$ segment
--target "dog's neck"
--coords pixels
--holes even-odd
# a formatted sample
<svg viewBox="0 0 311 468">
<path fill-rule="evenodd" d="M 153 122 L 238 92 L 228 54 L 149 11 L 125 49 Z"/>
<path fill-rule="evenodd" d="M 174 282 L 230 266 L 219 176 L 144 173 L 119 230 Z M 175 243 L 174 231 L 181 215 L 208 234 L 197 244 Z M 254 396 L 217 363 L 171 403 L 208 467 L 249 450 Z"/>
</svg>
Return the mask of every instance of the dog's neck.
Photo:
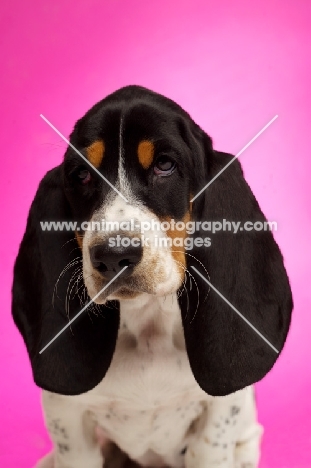
<svg viewBox="0 0 311 468">
<path fill-rule="evenodd" d="M 145 350 L 154 351 L 159 347 L 174 347 L 178 349 L 185 349 L 184 337 L 179 306 L 176 293 L 161 297 L 146 294 L 142 294 L 134 299 L 124 300 L 120 301 L 120 318 L 119 341 L 132 340 L 132 346 L 136 346 Z"/>
</svg>

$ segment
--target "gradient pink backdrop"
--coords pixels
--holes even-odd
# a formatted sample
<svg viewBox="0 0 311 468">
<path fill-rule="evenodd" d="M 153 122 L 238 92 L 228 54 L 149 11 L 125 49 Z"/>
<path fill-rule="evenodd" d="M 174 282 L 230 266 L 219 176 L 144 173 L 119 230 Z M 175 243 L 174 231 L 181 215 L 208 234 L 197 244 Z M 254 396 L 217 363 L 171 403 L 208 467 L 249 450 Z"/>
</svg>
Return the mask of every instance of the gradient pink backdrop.
<svg viewBox="0 0 311 468">
<path fill-rule="evenodd" d="M 277 221 L 279 228 L 275 236 L 283 252 L 295 299 L 295 310 L 291 329 L 285 349 L 274 369 L 256 388 L 260 420 L 265 427 L 261 468 L 311 468 L 311 383 L 310 360 L 311 353 L 310 236 L 310 136 L 310 48 L 311 2 L 307 0 L 242 1 L 122 0 L 74 0 L 31 2 L 4 0 L 1 4 L 2 61 L 1 86 L 1 191 L 1 292 L 0 363 L 1 367 L 0 404 L 0 466 L 4 468 L 28 468 L 51 447 L 43 424 L 39 400 L 40 392 L 33 383 L 25 347 L 10 318 L 10 293 L 13 263 L 25 226 L 27 213 L 39 181 L 46 171 L 61 162 L 66 144 L 38 117 L 41 112 L 65 135 L 69 135 L 75 121 L 92 105 L 107 94 L 126 84 L 141 84 L 169 96 L 181 104 L 212 137 L 217 148 L 236 154 L 276 113 L 280 118 L 240 157 L 248 181 L 268 218 Z"/>
</svg>

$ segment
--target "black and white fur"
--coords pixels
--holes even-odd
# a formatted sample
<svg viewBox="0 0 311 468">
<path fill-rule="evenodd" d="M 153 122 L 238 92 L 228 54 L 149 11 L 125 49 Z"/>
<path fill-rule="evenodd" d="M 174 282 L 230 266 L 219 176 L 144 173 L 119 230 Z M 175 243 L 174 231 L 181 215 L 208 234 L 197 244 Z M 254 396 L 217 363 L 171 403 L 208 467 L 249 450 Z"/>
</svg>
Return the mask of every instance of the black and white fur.
<svg viewBox="0 0 311 468">
<path fill-rule="evenodd" d="M 210 139 L 177 104 L 162 96 L 140 87 L 130 86 L 116 92 L 97 104 L 77 123 L 71 136 L 71 142 L 82 154 L 95 140 L 105 141 L 105 154 L 98 169 L 126 197 L 127 202 L 114 191 L 69 147 L 63 163 L 48 173 L 41 183 L 30 211 L 27 227 L 16 262 L 13 290 L 13 318 L 24 338 L 30 358 L 35 382 L 43 389 L 43 402 L 46 424 L 54 444 L 54 451 L 37 465 L 41 468 L 114 468 L 130 466 L 185 468 L 257 468 L 262 427 L 258 424 L 252 384 L 263 378 L 272 367 L 278 355 L 235 314 L 232 310 L 190 267 L 194 266 L 281 352 L 289 329 L 292 306 L 291 292 L 280 252 L 270 232 L 221 232 L 213 237 L 211 248 L 195 247 L 190 251 L 156 248 L 153 231 L 148 234 L 151 243 L 140 252 L 140 260 L 128 274 L 119 277 L 78 320 L 41 354 L 38 353 L 83 305 L 106 285 L 109 279 L 94 266 L 90 253 L 93 246 L 107 246 L 107 233 L 87 231 L 78 243 L 72 232 L 42 232 L 39 221 L 56 220 L 119 220 L 184 219 L 187 214 L 194 220 L 265 221 L 264 217 L 244 178 L 238 161 L 234 161 L 192 205 L 190 199 L 229 162 L 232 156 L 214 150 Z M 154 157 L 150 167 L 142 167 L 137 156 L 137 145 L 143 140 L 151 141 L 154 146 Z M 154 169 L 160 157 L 174 162 L 174 170 L 164 178 Z M 87 170 L 89 183 L 81 185 L 81 177 Z M 95 435 L 100 428 L 103 440 L 101 446 Z M 206 233 L 197 231 L 192 237 L 205 237 Z"/>
</svg>

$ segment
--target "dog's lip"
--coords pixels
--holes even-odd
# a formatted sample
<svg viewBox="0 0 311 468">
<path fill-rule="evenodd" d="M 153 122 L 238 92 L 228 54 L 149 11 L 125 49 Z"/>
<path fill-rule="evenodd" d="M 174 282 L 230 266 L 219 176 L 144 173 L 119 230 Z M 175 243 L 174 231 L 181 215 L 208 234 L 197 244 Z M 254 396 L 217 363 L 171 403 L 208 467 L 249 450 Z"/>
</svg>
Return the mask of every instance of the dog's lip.
<svg viewBox="0 0 311 468">
<path fill-rule="evenodd" d="M 109 298 L 109 296 L 115 296 L 120 292 L 121 294 L 125 293 L 130 294 L 147 292 L 142 286 L 142 282 L 138 281 L 131 277 L 125 278 L 118 278 L 114 281 L 105 289 L 104 288 L 108 285 L 109 281 L 103 279 L 102 285 L 98 289 L 97 293 L 104 289 L 102 293 L 98 297 L 101 303 Z M 141 284 L 141 287 L 137 286 Z"/>
<path fill-rule="evenodd" d="M 134 298 L 143 293 L 143 291 L 137 291 L 137 289 L 132 289 L 125 287 L 121 287 L 115 291 L 107 297 L 107 300 L 119 300 L 130 299 Z"/>
</svg>

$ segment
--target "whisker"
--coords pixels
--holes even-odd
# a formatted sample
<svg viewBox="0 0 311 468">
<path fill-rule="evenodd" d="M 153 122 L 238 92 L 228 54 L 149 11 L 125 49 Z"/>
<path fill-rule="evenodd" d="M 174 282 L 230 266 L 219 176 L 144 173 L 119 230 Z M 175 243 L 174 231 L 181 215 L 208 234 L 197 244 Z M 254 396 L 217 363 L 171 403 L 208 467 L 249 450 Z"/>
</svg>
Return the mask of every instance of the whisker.
<svg viewBox="0 0 311 468">
<path fill-rule="evenodd" d="M 63 275 L 71 268 L 76 265 L 80 262 L 82 262 L 82 260 L 80 257 L 76 257 L 76 258 L 70 261 L 64 268 L 58 277 L 58 278 L 55 284 L 53 292 L 52 301 L 53 306 L 54 306 L 55 296 L 57 296 L 57 290 L 58 284 Z"/>
<path fill-rule="evenodd" d="M 82 278 L 82 269 L 80 265 L 79 267 L 75 269 L 68 283 L 66 292 L 65 301 L 65 308 L 66 314 L 68 317 L 69 319 L 69 302 L 71 297 L 71 293 L 76 284 L 75 282 L 78 277 Z M 71 286 L 72 282 L 74 283 L 72 287 Z"/>
<path fill-rule="evenodd" d="M 179 287 L 179 290 L 177 294 L 177 298 L 181 297 L 181 296 L 184 290 L 185 291 L 187 300 L 186 316 L 186 318 L 189 310 L 189 298 L 188 291 L 186 285 L 187 278 L 185 274 L 184 278 L 186 278 L 182 280 L 182 289 L 181 291 Z M 185 265 L 173 258 L 173 261 L 177 264 L 183 269 L 186 274 L 187 270 L 185 266 Z"/>
<path fill-rule="evenodd" d="M 74 237 L 71 239 L 70 239 L 64 243 L 61 247 L 62 248 L 68 244 L 70 242 L 76 241 L 76 238 Z"/>
<path fill-rule="evenodd" d="M 195 317 L 198 310 L 199 304 L 200 300 L 199 302 L 200 294 L 199 289 L 196 281 L 194 277 L 190 272 L 188 269 L 187 272 L 190 278 L 194 281 L 197 291 L 197 298 L 198 296 L 197 302 L 196 311 L 195 309 L 194 315 L 190 321 L 190 325 L 191 324 Z M 185 318 L 187 318 L 187 313 L 186 316 Z"/>
<path fill-rule="evenodd" d="M 199 289 L 195 279 L 191 272 L 179 261 L 173 259 L 175 263 L 179 264 L 183 269 L 185 272 L 185 278 L 188 273 L 189 277 L 189 283 L 192 279 L 197 289 L 197 303 L 194 315 L 191 320 L 190 323 L 191 324 L 195 317 L 197 312 L 200 300 L 199 301 L 200 295 Z M 189 310 L 189 297 L 188 292 L 186 287 L 185 286 L 185 291 L 187 296 L 187 305 L 185 319 L 187 319 Z M 194 258 L 201 263 L 201 262 L 192 255 L 188 254 Z M 174 252 L 182 252 L 180 251 L 171 251 Z M 208 274 L 205 268 L 204 268 L 207 274 Z"/>
<path fill-rule="evenodd" d="M 187 252 L 182 251 L 178 250 L 170 251 L 173 252 L 184 253 L 184 254 L 189 256 L 196 260 L 202 267 L 204 270 L 210 282 L 211 282 L 211 279 L 209 274 L 206 268 L 202 262 L 193 255 Z M 204 302 L 205 302 L 211 289 L 209 285 L 207 293 L 203 301 Z M 192 277 L 193 279 L 193 276 Z"/>
<path fill-rule="evenodd" d="M 70 251 L 69 255 L 73 254 L 71 253 L 74 252 L 75 250 L 79 250 L 81 253 L 81 251 L 80 247 L 76 247 L 74 248 Z"/>
</svg>

